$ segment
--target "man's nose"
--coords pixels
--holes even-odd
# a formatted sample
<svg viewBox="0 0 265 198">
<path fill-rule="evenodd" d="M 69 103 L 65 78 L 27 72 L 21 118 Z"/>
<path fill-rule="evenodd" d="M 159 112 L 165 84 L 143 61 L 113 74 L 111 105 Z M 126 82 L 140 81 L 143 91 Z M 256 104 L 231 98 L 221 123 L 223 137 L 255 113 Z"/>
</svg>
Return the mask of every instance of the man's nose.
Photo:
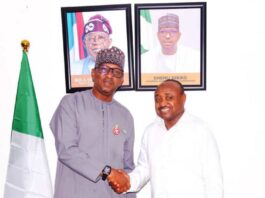
<svg viewBox="0 0 265 198">
<path fill-rule="evenodd" d="M 106 76 L 109 77 L 113 77 L 113 70 L 111 69 L 107 72 Z"/>
<path fill-rule="evenodd" d="M 92 38 L 92 43 L 94 44 L 98 42 L 99 38 L 97 36 Z"/>
<path fill-rule="evenodd" d="M 166 34 L 166 38 L 170 38 L 171 35 L 168 31 Z"/>
<path fill-rule="evenodd" d="M 159 106 L 161 107 L 166 105 L 166 100 L 165 99 L 161 99 L 159 102 Z"/>
</svg>

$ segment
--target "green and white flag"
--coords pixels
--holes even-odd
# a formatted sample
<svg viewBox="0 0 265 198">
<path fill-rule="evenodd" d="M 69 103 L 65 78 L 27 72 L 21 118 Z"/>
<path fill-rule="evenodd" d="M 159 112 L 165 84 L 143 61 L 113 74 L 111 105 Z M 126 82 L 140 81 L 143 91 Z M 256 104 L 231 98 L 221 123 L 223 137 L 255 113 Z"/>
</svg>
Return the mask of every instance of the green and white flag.
<svg viewBox="0 0 265 198">
<path fill-rule="evenodd" d="M 140 10 L 140 15 L 141 33 L 141 54 L 142 54 L 150 50 L 152 45 L 152 36 L 154 33 L 152 29 L 152 22 L 150 12 L 149 10 L 142 9 L 144 10 Z"/>
<path fill-rule="evenodd" d="M 26 52 L 23 52 L 23 56 L 20 71 L 14 112 L 11 137 L 10 153 L 5 186 L 4 198 L 52 198 L 53 196 L 51 179 L 49 171 L 45 148 L 41 124 L 37 102 L 31 75 L 28 59 Z"/>
</svg>

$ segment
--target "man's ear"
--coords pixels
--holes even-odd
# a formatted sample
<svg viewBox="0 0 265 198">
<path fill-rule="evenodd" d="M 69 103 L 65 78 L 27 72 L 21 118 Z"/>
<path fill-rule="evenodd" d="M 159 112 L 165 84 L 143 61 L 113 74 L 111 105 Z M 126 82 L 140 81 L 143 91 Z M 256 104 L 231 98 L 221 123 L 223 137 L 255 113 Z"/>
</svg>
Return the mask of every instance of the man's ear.
<svg viewBox="0 0 265 198">
<path fill-rule="evenodd" d="M 120 85 L 121 87 L 124 81 L 124 76 L 121 81 Z"/>
<path fill-rule="evenodd" d="M 109 41 L 109 48 L 112 44 L 112 38 L 110 38 Z"/>
<path fill-rule="evenodd" d="M 184 92 L 181 97 L 181 101 L 183 105 L 183 107 L 186 101 L 186 94 Z"/>
<path fill-rule="evenodd" d="M 179 40 L 181 37 L 181 32 L 178 32 L 178 36 L 177 40 Z"/>
<path fill-rule="evenodd" d="M 95 73 L 95 69 L 94 67 L 91 71 L 92 82 L 93 81 L 94 83 Z"/>
</svg>

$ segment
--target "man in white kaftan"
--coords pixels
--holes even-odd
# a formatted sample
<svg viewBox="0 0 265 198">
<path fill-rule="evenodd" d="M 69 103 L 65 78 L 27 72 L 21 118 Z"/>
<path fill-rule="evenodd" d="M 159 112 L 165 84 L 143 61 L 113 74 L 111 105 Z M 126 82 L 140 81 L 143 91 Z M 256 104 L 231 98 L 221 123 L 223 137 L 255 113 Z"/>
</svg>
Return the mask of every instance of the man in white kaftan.
<svg viewBox="0 0 265 198">
<path fill-rule="evenodd" d="M 130 191 L 138 191 L 143 187 L 146 182 L 150 180 L 151 184 L 152 196 L 154 198 L 174 198 L 178 197 L 185 198 L 223 198 L 222 175 L 220 164 L 218 149 L 214 137 L 205 124 L 199 119 L 185 112 L 184 112 L 177 124 L 168 130 L 166 128 L 164 122 L 161 118 L 157 118 L 154 122 L 147 127 L 143 136 L 141 148 L 137 166 L 135 170 L 130 175 L 131 188 Z"/>
<path fill-rule="evenodd" d="M 158 118 L 147 127 L 142 138 L 142 142 L 138 162 L 136 167 L 129 175 L 128 183 L 130 183 L 130 192 L 138 191 L 150 180 L 151 186 L 152 198 L 223 198 L 223 186 L 222 173 L 218 148 L 215 139 L 206 124 L 201 120 L 185 111 L 184 106 L 186 100 L 186 96 L 182 84 L 174 80 L 167 80 L 160 84 L 155 92 L 155 107 Z M 126 182 L 126 173 L 123 172 L 124 177 L 121 177 L 119 180 L 111 181 L 112 189 L 118 193 L 122 193 Z"/>
</svg>

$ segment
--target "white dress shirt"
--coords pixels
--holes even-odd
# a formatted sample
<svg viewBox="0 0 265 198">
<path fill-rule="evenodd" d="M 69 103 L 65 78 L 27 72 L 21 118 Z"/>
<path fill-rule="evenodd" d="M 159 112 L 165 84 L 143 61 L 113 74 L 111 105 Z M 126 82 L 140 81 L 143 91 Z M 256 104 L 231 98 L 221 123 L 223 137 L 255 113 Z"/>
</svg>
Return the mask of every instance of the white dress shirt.
<svg viewBox="0 0 265 198">
<path fill-rule="evenodd" d="M 147 127 L 142 138 L 142 143 L 137 165 L 133 172 L 129 173 L 131 185 L 130 192 L 138 191 L 150 180 L 151 184 L 152 198 L 223 198 L 223 187 L 222 174 L 219 157 L 219 154 L 216 142 L 212 134 L 203 121 L 185 112 L 177 123 L 169 130 L 166 129 L 164 122 L 161 118 L 158 118 Z"/>
</svg>

